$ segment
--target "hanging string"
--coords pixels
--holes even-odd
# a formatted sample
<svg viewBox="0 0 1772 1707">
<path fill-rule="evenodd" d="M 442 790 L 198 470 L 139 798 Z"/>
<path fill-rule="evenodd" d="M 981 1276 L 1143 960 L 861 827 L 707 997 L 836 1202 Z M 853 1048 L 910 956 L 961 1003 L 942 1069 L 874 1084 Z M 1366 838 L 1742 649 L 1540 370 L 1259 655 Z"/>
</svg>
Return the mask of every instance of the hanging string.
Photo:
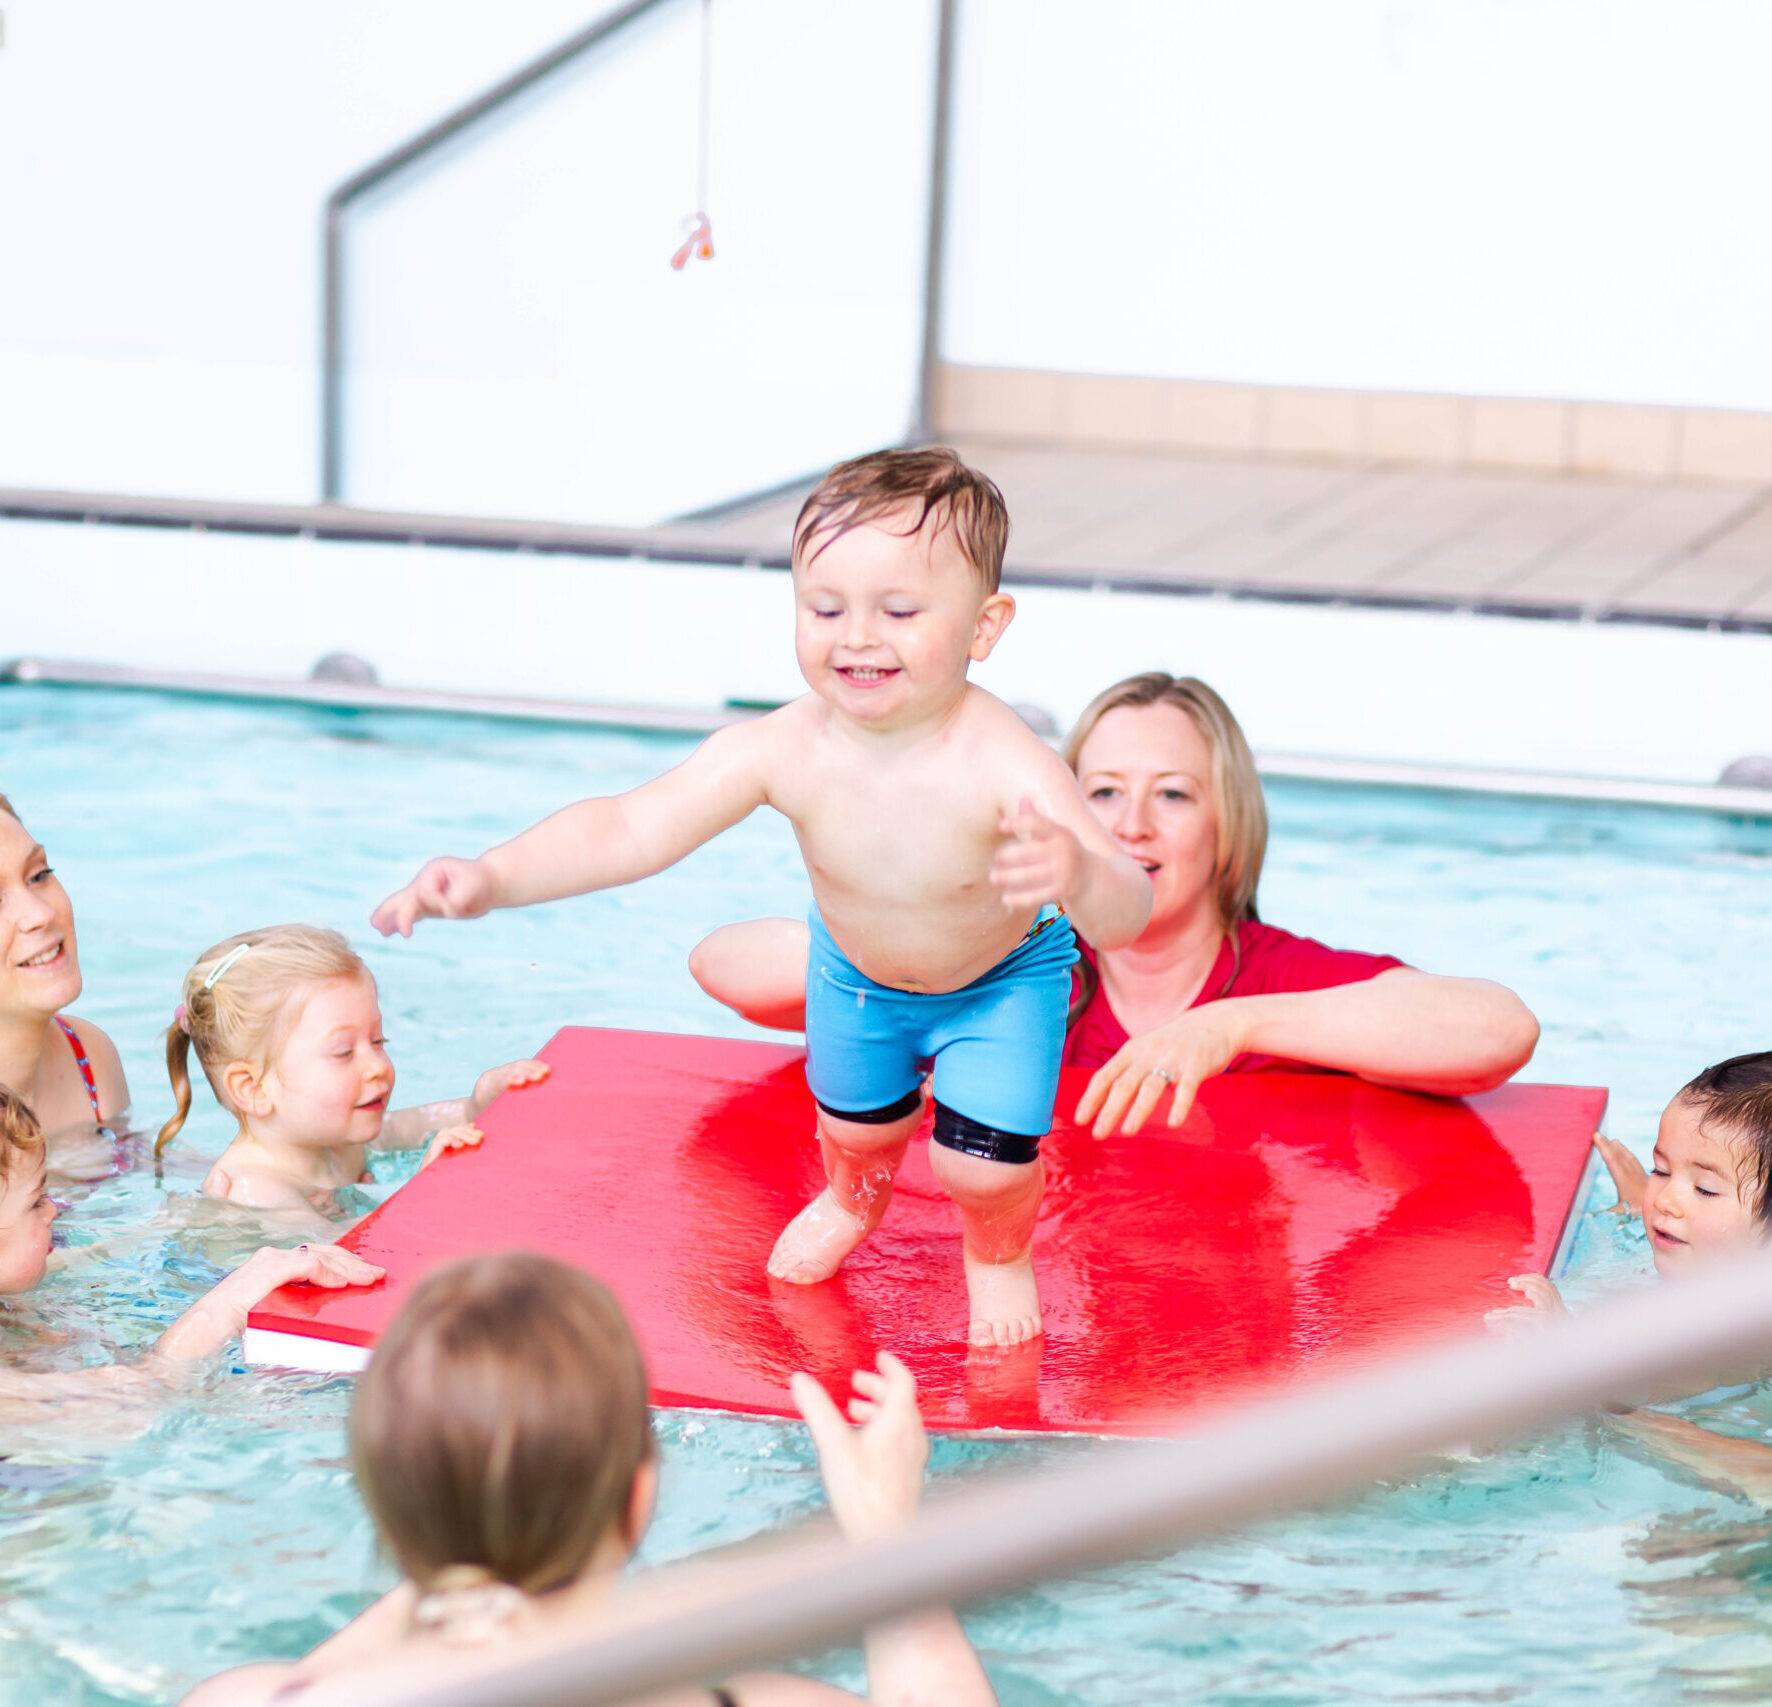
<svg viewBox="0 0 1772 1707">
<path fill-rule="evenodd" d="M 671 268 L 681 271 L 692 257 L 710 261 L 713 257 L 710 217 L 707 211 L 710 201 L 712 0 L 701 0 L 701 23 L 696 212 L 683 220 L 686 238 L 671 257 Z"/>
</svg>

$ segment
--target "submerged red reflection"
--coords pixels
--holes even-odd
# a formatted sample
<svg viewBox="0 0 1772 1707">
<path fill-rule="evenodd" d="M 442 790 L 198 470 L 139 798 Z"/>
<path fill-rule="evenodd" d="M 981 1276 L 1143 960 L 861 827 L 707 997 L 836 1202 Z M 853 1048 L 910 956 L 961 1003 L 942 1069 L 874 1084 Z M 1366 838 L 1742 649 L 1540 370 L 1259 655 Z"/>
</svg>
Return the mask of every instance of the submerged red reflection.
<svg viewBox="0 0 1772 1707">
<path fill-rule="evenodd" d="M 957 1219 L 915 1142 L 885 1222 L 830 1283 L 803 1289 L 768 1280 L 763 1263 L 780 1228 L 822 1184 L 800 1051 L 778 1045 L 567 1027 L 542 1052 L 554 1070 L 545 1083 L 501 1098 L 482 1119 L 487 1142 L 425 1170 L 344 1240 L 389 1271 L 386 1283 L 366 1293 L 286 1288 L 253 1314 L 253 1327 L 369 1345 L 416 1279 L 436 1263 L 471 1252 L 517 1248 L 544 1250 L 598 1272 L 620 1295 L 640 1333 L 658 1403 L 790 1415 L 786 1376 L 804 1367 L 835 1387 L 885 1346 L 915 1370 L 932 1427 L 1137 1432 L 1176 1409 L 1476 1314 L 1504 1300 L 1507 1275 L 1549 1267 L 1571 1209 L 1606 1093 L 1577 1087 L 1513 1086 L 1460 1102 L 1389 1091 L 1340 1075 L 1256 1073 L 1209 1080 L 1184 1126 L 1097 1142 L 1065 1120 L 1088 1075 L 1066 1073 L 1056 1128 L 1044 1147 L 1050 1181 L 1035 1242 L 1047 1333 L 1035 1347 L 969 1352 Z"/>
</svg>

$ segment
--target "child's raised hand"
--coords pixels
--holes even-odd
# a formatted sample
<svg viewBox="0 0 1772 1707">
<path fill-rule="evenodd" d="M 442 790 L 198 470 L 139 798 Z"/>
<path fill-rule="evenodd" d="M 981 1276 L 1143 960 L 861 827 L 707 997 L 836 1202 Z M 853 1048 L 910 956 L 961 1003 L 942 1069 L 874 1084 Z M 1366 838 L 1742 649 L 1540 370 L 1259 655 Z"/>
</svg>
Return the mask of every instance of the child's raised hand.
<svg viewBox="0 0 1772 1707">
<path fill-rule="evenodd" d="M 1486 1313 L 1485 1322 L 1492 1330 L 1507 1334 L 1532 1330 L 1568 1314 L 1567 1307 L 1555 1285 L 1547 1277 L 1534 1273 L 1512 1276 L 1506 1284 L 1525 1298 L 1525 1304 L 1497 1308 Z"/>
<path fill-rule="evenodd" d="M 385 900 L 371 915 L 372 926 L 385 936 L 396 933 L 409 938 L 416 921 L 425 918 L 475 919 L 491 909 L 495 898 L 490 875 L 481 861 L 445 857 L 429 860 L 409 884 Z"/>
<path fill-rule="evenodd" d="M 540 1082 L 549 1076 L 551 1069 L 548 1063 L 535 1059 L 524 1059 L 490 1069 L 480 1075 L 476 1082 L 470 1101 L 475 1114 L 481 1112 L 505 1091 Z"/>
<path fill-rule="evenodd" d="M 444 1127 L 434 1135 L 427 1147 L 420 1163 L 421 1168 L 429 1166 L 441 1156 L 450 1151 L 477 1147 L 483 1142 L 484 1134 L 477 1126 L 467 1123 Z"/>
<path fill-rule="evenodd" d="M 997 830 L 1008 839 L 996 854 L 989 875 L 1007 910 L 1013 910 L 1060 901 L 1075 890 L 1083 871 L 1084 849 L 1074 832 L 1039 813 L 1030 797 L 1023 796 L 1016 811 L 1002 813 Z"/>
<path fill-rule="evenodd" d="M 1647 1175 L 1640 1161 L 1621 1143 L 1597 1132 L 1592 1140 L 1607 1169 L 1619 1198 L 1609 1212 L 1620 1214 L 1641 1214 L 1646 1190 Z"/>
<path fill-rule="evenodd" d="M 847 1409 L 856 1426 L 849 1427 L 820 1382 L 802 1372 L 791 1377 L 791 1391 L 812 1436 L 831 1509 L 842 1532 L 853 1540 L 890 1533 L 909 1522 L 918 1508 L 929 1446 L 916 1403 L 915 1381 L 904 1364 L 889 1352 L 879 1352 L 875 1370 L 857 1370 L 852 1377 L 855 1390 Z"/>
</svg>

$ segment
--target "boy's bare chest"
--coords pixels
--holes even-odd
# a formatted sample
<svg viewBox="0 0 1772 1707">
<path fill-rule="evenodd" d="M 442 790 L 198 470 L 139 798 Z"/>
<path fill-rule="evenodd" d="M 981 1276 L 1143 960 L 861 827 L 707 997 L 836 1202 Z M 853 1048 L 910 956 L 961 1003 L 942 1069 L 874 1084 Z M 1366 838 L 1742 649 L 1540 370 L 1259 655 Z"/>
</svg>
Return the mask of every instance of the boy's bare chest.
<svg viewBox="0 0 1772 1707">
<path fill-rule="evenodd" d="M 794 823 L 805 856 L 816 876 L 855 881 L 865 870 L 884 883 L 919 873 L 938 874 L 943 885 L 981 881 L 997 844 L 1001 804 L 992 780 L 957 772 L 934 777 L 893 774 L 874 776 L 812 763 L 795 779 L 782 806 Z"/>
</svg>

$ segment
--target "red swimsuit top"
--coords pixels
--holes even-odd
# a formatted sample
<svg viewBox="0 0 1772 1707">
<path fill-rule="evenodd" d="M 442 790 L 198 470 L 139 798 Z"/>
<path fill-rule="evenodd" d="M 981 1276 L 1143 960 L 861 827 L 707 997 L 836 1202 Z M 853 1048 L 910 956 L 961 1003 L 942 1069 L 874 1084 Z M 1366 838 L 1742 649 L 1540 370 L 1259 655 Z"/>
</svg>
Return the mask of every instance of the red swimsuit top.
<svg viewBox="0 0 1772 1707">
<path fill-rule="evenodd" d="M 58 1015 L 54 1022 L 66 1039 L 73 1054 L 90 1103 L 95 1123 L 102 1124 L 99 1095 L 95 1077 L 88 1054 L 75 1029 Z"/>
</svg>

